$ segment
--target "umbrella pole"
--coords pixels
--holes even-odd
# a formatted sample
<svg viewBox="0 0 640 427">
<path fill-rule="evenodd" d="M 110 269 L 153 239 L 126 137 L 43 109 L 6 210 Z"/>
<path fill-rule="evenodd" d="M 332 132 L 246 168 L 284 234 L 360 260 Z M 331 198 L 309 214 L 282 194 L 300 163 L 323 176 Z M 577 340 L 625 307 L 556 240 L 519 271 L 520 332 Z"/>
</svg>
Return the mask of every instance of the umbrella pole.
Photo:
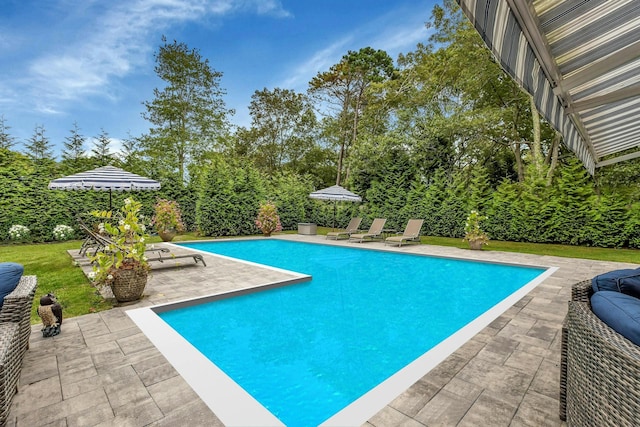
<svg viewBox="0 0 640 427">
<path fill-rule="evenodd" d="M 335 229 L 335 225 L 336 211 L 336 206 L 337 202 L 335 200 L 334 203 L 334 210 L 333 214 L 332 231 L 336 230 Z"/>
</svg>

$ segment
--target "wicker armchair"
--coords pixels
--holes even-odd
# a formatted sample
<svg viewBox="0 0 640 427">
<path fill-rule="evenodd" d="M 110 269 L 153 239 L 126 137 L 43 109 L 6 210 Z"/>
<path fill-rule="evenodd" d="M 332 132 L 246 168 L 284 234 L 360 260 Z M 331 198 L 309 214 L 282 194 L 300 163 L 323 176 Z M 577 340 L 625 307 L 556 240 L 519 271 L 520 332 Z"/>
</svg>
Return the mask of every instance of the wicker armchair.
<svg viewBox="0 0 640 427">
<path fill-rule="evenodd" d="M 0 324 L 7 322 L 14 322 L 19 324 L 19 339 L 20 359 L 28 348 L 29 338 L 31 331 L 30 319 L 33 302 L 37 286 L 37 276 L 22 276 L 16 288 L 10 294 L 5 297 L 3 305 L 0 311 Z"/>
<path fill-rule="evenodd" d="M 598 318 L 591 310 L 590 297 L 593 293 L 590 280 L 572 285 L 572 296 L 562 332 L 562 351 L 560 387 L 560 418 L 567 421 L 567 425 L 588 426 L 635 426 L 640 418 L 640 348 L 617 333 Z"/>
<path fill-rule="evenodd" d="M 5 426 L 13 398 L 17 390 L 18 382 L 21 370 L 22 360 L 22 356 L 20 350 L 20 328 L 17 322 L 8 322 L 6 323 L 0 323 L 0 426 Z"/>
<path fill-rule="evenodd" d="M 18 382 L 21 370 L 23 357 L 27 349 L 31 330 L 30 319 L 33 302 L 37 286 L 37 276 L 22 276 L 16 288 L 4 298 L 4 302 L 0 314 L 0 426 L 5 425 L 14 395 L 17 391 Z"/>
</svg>

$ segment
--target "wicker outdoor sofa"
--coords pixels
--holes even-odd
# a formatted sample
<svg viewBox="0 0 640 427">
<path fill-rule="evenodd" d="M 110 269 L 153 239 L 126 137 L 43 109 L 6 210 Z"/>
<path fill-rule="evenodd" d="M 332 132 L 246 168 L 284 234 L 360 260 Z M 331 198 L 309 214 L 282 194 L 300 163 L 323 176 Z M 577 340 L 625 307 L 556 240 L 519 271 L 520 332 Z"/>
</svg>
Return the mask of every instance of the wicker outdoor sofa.
<svg viewBox="0 0 640 427">
<path fill-rule="evenodd" d="M 562 332 L 560 395 L 560 418 L 567 421 L 567 426 L 637 426 L 640 421 L 640 348 L 613 330 L 597 317 L 591 310 L 590 298 L 593 293 L 591 279 L 573 285 L 571 299 Z"/>
<path fill-rule="evenodd" d="M 37 286 L 37 276 L 22 276 L 16 288 L 4 298 L 4 302 L 0 311 L 0 427 L 5 425 L 13 397 L 17 390 L 19 376 L 21 371 L 23 356 L 28 348 L 31 329 L 30 318 L 33 302 Z"/>
</svg>

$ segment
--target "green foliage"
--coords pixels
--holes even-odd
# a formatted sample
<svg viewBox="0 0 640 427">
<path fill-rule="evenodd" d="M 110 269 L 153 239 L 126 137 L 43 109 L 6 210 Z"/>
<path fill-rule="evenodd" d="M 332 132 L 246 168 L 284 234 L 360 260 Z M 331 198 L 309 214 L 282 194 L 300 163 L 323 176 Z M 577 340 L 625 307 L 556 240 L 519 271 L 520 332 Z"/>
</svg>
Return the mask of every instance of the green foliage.
<svg viewBox="0 0 640 427">
<path fill-rule="evenodd" d="M 296 230 L 298 222 L 310 222 L 313 209 L 313 200 L 309 198 L 309 194 L 313 191 L 313 187 L 310 181 L 307 177 L 301 177 L 293 173 L 287 172 L 283 172 L 275 175 L 268 181 L 267 190 L 270 199 L 274 201 L 277 206 L 281 223 L 284 230 Z"/>
<path fill-rule="evenodd" d="M 164 36 L 161 45 L 155 56 L 156 62 L 155 73 L 166 83 L 162 89 L 154 89 L 154 100 L 144 103 L 146 111 L 142 116 L 154 126 L 150 130 L 150 134 L 140 140 L 150 158 L 161 160 L 160 165 L 166 170 L 177 173 L 182 183 L 186 180 L 185 173 L 189 164 L 199 159 L 203 155 L 217 146 L 221 137 L 228 130 L 227 115 L 232 112 L 227 110 L 223 99 L 224 91 L 220 87 L 221 73 L 212 69 L 207 59 L 202 58 L 198 50 L 189 48 L 186 44 L 175 41 L 169 44 Z"/>
<path fill-rule="evenodd" d="M 588 245 L 594 246 L 619 248 L 624 246 L 627 242 L 627 225 L 629 222 L 629 210 L 624 202 L 615 197 L 609 196 L 600 196 L 595 202 L 589 212 L 589 219 L 581 233 L 582 241 Z"/>
<path fill-rule="evenodd" d="M 196 207 L 196 221 L 201 234 L 208 236 L 228 236 L 254 234 L 257 230 L 254 223 L 255 215 L 259 207 L 259 201 L 263 199 L 265 193 L 263 181 L 255 168 L 249 165 L 240 166 L 216 156 L 207 166 L 201 176 Z"/>
<path fill-rule="evenodd" d="M 481 244 L 487 244 L 489 240 L 489 237 L 486 232 L 484 232 L 481 226 L 482 224 L 487 218 L 486 216 L 482 215 L 476 210 L 471 210 L 466 220 L 464 228 L 464 240 L 470 242 L 478 242 Z"/>
<path fill-rule="evenodd" d="M 93 211 L 93 216 L 99 220 L 98 232 L 108 237 L 110 241 L 105 250 L 99 251 L 90 259 L 94 264 L 93 273 L 96 283 L 105 284 L 110 284 L 117 269 L 134 269 L 138 271 L 149 271 L 150 267 L 145 254 L 147 242 L 149 238 L 146 229 L 146 225 L 140 220 L 141 203 L 131 198 L 126 198 L 122 207 L 113 216 L 111 211 Z"/>
<path fill-rule="evenodd" d="M 252 120 L 251 131 L 240 130 L 237 135 L 239 139 L 238 143 L 244 147 L 245 155 L 254 160 L 256 166 L 270 175 L 285 168 L 294 171 L 300 171 L 304 158 L 314 146 L 315 134 L 317 130 L 317 123 L 312 104 L 306 95 L 297 93 L 291 90 L 276 88 L 272 90 L 264 89 L 253 94 L 249 109 Z"/>
<path fill-rule="evenodd" d="M 521 190 L 521 185 L 504 180 L 497 188 L 493 194 L 488 209 L 488 218 L 486 222 L 486 230 L 495 240 L 512 241 L 518 241 L 521 235 L 515 219 L 517 215 L 517 202 L 520 198 Z"/>
</svg>

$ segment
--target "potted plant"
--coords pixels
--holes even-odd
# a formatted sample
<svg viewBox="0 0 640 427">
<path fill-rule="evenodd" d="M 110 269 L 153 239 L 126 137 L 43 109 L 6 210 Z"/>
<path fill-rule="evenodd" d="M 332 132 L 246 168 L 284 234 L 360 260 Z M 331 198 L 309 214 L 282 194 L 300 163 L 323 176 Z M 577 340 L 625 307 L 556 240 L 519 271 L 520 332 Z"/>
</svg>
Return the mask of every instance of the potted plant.
<svg viewBox="0 0 640 427">
<path fill-rule="evenodd" d="M 177 202 L 164 199 L 159 199 L 154 208 L 155 212 L 151 224 L 155 226 L 161 239 L 166 242 L 171 241 L 178 232 L 184 231 L 184 225 L 181 218 L 181 211 Z"/>
<path fill-rule="evenodd" d="M 145 288 L 150 267 L 145 255 L 147 235 L 145 226 L 140 220 L 141 203 L 135 201 L 127 197 L 121 210 L 112 215 L 112 211 L 95 211 L 91 214 L 102 221 L 98 226 L 100 232 L 109 242 L 103 250 L 96 253 L 91 259 L 94 264 L 92 277 L 97 284 L 110 286 L 117 301 L 121 302 L 134 301 L 140 299 Z"/>
<path fill-rule="evenodd" d="M 272 232 L 277 232 L 282 230 L 282 228 L 275 204 L 270 201 L 260 203 L 257 217 L 255 221 L 256 226 L 261 230 L 264 236 L 269 237 Z"/>
<path fill-rule="evenodd" d="M 465 224 L 465 236 L 463 240 L 468 241 L 471 249 L 478 250 L 482 249 L 483 246 L 488 244 L 489 236 L 481 229 L 480 224 L 483 221 L 487 219 L 487 217 L 482 215 L 476 210 L 471 210 Z"/>
</svg>

